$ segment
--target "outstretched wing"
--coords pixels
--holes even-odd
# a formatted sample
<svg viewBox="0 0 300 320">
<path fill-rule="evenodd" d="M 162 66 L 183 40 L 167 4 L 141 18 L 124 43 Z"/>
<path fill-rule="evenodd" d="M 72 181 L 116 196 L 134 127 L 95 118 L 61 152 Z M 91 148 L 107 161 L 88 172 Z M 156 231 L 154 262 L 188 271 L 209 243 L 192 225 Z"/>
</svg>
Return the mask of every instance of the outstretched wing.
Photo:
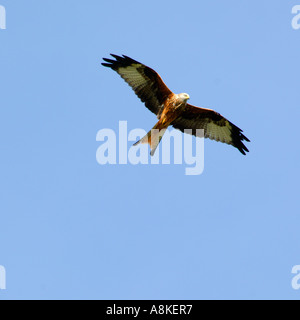
<svg viewBox="0 0 300 320">
<path fill-rule="evenodd" d="M 108 63 L 102 63 L 102 66 L 109 67 L 117 72 L 132 88 L 141 101 L 145 103 L 146 107 L 154 113 L 159 114 L 163 107 L 164 100 L 172 93 L 164 83 L 159 75 L 152 69 L 146 66 L 141 63 L 130 58 L 124 55 L 122 57 L 117 55 L 111 54 L 116 60 L 104 58 L 102 59 Z"/>
<path fill-rule="evenodd" d="M 204 129 L 204 134 L 205 138 L 207 138 L 229 144 L 237 148 L 244 155 L 249 151 L 242 141 L 244 140 L 250 142 L 248 138 L 242 134 L 242 130 L 236 126 L 214 110 L 196 107 L 189 104 L 187 104 L 184 111 L 176 120 L 172 122 L 173 127 L 180 130 L 184 133 L 184 129 L 192 129 L 192 134 L 196 136 L 196 129 Z"/>
</svg>

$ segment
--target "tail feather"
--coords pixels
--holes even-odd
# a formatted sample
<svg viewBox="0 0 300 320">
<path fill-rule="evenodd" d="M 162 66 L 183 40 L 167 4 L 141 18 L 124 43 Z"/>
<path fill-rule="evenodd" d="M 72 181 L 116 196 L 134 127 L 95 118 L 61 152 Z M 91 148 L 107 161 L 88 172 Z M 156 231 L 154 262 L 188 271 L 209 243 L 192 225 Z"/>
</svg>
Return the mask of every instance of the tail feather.
<svg viewBox="0 0 300 320">
<path fill-rule="evenodd" d="M 150 155 L 153 156 L 164 134 L 167 129 L 167 127 L 159 128 L 161 124 L 157 123 L 144 137 L 135 143 L 134 142 L 134 146 L 138 145 L 139 144 L 143 144 L 147 143 L 150 145 L 150 149 L 151 149 Z"/>
</svg>

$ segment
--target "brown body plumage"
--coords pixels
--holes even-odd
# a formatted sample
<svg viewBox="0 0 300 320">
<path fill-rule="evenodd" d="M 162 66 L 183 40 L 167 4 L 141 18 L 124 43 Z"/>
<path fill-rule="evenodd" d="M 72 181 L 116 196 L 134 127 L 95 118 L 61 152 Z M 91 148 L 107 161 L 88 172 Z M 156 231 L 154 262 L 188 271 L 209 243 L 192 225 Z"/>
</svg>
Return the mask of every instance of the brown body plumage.
<svg viewBox="0 0 300 320">
<path fill-rule="evenodd" d="M 189 96 L 187 93 L 175 94 L 166 86 L 159 75 L 152 69 L 135 60 L 123 55 L 122 57 L 111 54 L 116 60 L 103 58 L 106 63 L 102 63 L 103 66 L 109 67 L 117 72 L 133 89 L 139 98 L 145 103 L 146 107 L 156 114 L 159 120 L 153 128 L 139 141 L 135 145 L 139 143 L 150 143 L 151 155 L 153 155 L 165 131 L 169 125 L 184 132 L 185 129 L 192 129 L 192 134 L 196 135 L 196 129 L 204 129 L 204 136 L 207 138 L 229 144 L 237 148 L 244 156 L 248 150 L 242 141 L 250 141 L 247 137 L 242 134 L 242 130 L 233 124 L 218 113 L 210 109 L 196 107 L 187 103 Z"/>
</svg>

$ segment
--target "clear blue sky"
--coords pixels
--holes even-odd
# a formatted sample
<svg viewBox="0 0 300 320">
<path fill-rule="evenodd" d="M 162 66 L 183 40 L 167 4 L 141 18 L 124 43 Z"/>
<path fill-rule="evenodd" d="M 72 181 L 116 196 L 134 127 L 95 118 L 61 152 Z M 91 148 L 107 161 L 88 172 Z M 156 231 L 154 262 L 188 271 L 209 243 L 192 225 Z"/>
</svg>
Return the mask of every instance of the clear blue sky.
<svg viewBox="0 0 300 320">
<path fill-rule="evenodd" d="M 300 264 L 299 147 L 300 87 L 299 71 L 300 31 L 291 28 L 292 8 L 298 1 L 148 1 L 0 0 L 7 12 L 7 30 L 0 30 L 0 116 L 1 156 L 0 179 L 0 264 L 7 269 L 7 290 L 0 290 L 0 299 L 300 299 L 300 292 L 291 288 L 292 266 Z M 140 128 L 149 130 L 157 119 L 137 98 L 125 82 L 115 73 L 100 65 L 102 57 L 108 57 L 109 53 L 125 54 L 157 70 L 172 91 L 189 93 L 193 105 L 213 108 L 242 128 L 251 141 L 247 146 L 251 152 L 244 156 L 230 146 L 205 139 L 205 166 L 203 174 L 198 176 L 184 176 L 185 165 L 129 165 L 101 166 L 96 161 L 96 133 L 103 128 L 117 129 L 119 120 L 127 120 L 129 129 Z"/>
</svg>

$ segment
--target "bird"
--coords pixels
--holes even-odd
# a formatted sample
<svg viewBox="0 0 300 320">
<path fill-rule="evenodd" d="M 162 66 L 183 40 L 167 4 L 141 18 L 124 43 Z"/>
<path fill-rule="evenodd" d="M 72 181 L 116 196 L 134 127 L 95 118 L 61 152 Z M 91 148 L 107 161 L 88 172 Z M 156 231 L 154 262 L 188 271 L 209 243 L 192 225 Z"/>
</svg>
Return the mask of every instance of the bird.
<svg viewBox="0 0 300 320">
<path fill-rule="evenodd" d="M 116 71 L 131 87 L 139 98 L 151 112 L 157 115 L 158 121 L 150 131 L 141 139 L 134 144 L 147 143 L 150 145 L 150 155 L 153 156 L 158 145 L 168 127 L 171 126 L 183 132 L 197 136 L 197 129 L 204 129 L 204 137 L 230 145 L 236 148 L 244 155 L 249 151 L 242 141 L 251 142 L 242 132 L 242 130 L 217 112 L 212 109 L 197 107 L 186 102 L 190 99 L 189 94 L 185 93 L 175 94 L 167 87 L 158 73 L 151 68 L 125 55 L 119 56 L 114 54 L 110 54 L 114 59 L 103 58 L 102 65 Z"/>
</svg>

